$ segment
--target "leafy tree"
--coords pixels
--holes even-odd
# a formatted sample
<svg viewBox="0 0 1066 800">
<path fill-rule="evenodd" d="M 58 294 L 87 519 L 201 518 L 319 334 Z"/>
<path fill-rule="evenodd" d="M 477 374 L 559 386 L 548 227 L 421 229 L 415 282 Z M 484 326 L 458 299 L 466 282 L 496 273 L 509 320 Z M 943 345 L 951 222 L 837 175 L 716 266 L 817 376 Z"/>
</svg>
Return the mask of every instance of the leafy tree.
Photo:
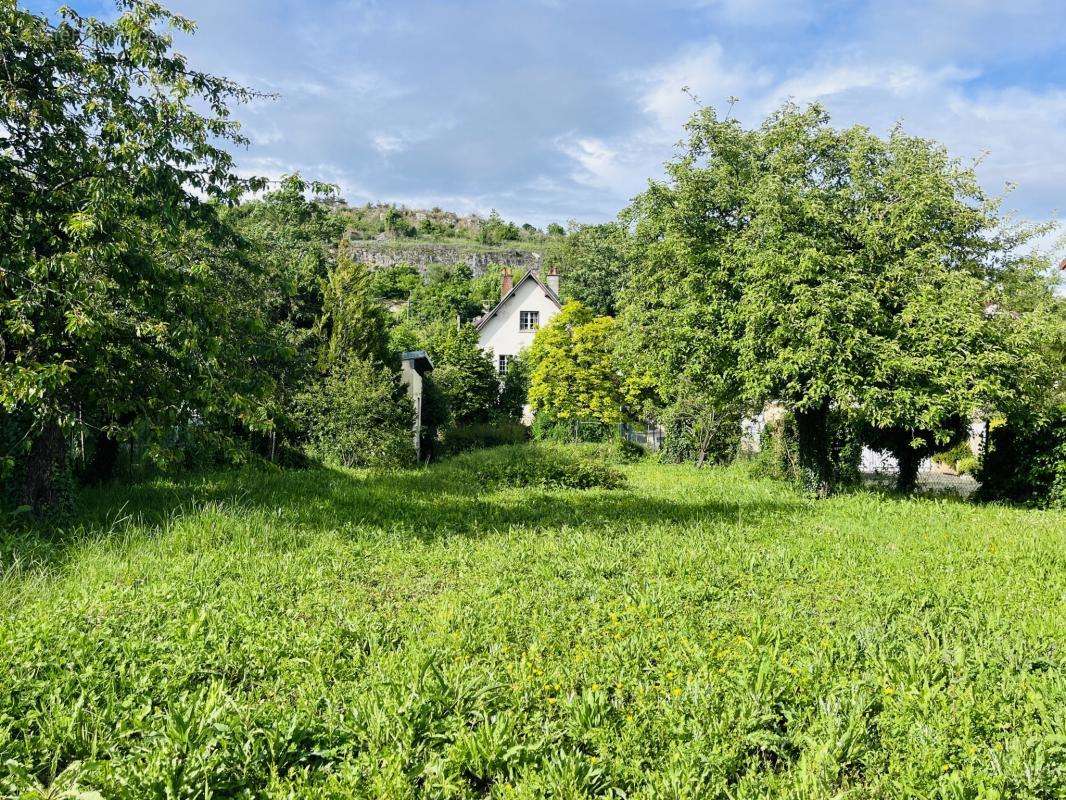
<svg viewBox="0 0 1066 800">
<path fill-rule="evenodd" d="M 576 301 L 567 304 L 549 323 L 538 331 L 528 350 L 530 369 L 529 403 L 535 413 L 553 421 L 587 420 L 611 424 L 622 420 L 622 395 L 621 380 L 612 355 L 618 324 L 610 317 L 596 316 L 590 309 Z"/>
<path fill-rule="evenodd" d="M 562 263 L 564 301 L 575 300 L 581 302 L 597 315 L 614 316 L 618 309 L 618 295 L 623 285 L 626 272 L 628 235 L 624 227 L 616 222 L 599 225 L 574 226 L 563 243 L 559 257 Z"/>
<path fill-rule="evenodd" d="M 208 419 L 227 417 L 254 428 L 267 425 L 259 400 L 269 383 L 255 369 L 254 352 L 242 351 L 257 320 L 248 303 L 232 302 L 248 276 L 215 256 L 215 247 L 229 247 L 216 203 L 232 202 L 261 183 L 239 177 L 225 145 L 244 143 L 229 108 L 256 95 L 231 81 L 194 70 L 173 49 L 169 29 L 191 32 L 192 23 L 147 0 L 119 0 L 120 15 L 112 22 L 83 18 L 67 7 L 55 23 L 5 2 L 0 3 L 0 93 L 0 225 L 2 336 L 0 351 L 0 406 L 33 424 L 19 439 L 19 452 L 34 465 L 19 495 L 26 505 L 50 503 L 67 454 L 54 444 L 82 418 L 116 434 L 140 419 L 158 430 L 193 411 Z"/>
<path fill-rule="evenodd" d="M 376 267 L 371 270 L 372 293 L 375 297 L 385 300 L 408 300 L 411 295 L 422 283 L 422 277 L 415 267 L 405 262 L 384 267 Z"/>
<path fill-rule="evenodd" d="M 293 398 L 318 377 L 317 370 L 321 346 L 318 335 L 323 308 L 323 290 L 336 266 L 337 243 L 343 231 L 343 222 L 320 201 L 333 195 L 333 187 L 315 182 L 309 182 L 296 174 L 284 177 L 276 190 L 268 193 L 262 200 L 246 203 L 230 210 L 225 217 L 247 243 L 241 256 L 257 266 L 256 288 L 252 295 L 266 319 L 270 335 L 278 339 L 280 345 L 271 360 L 261 362 L 258 367 L 274 377 L 276 390 L 271 413 L 275 427 L 268 442 L 275 444 L 274 434 L 281 433 L 284 442 L 297 434 L 292 428 Z M 271 446 L 267 455 L 272 455 L 275 448 Z"/>
<path fill-rule="evenodd" d="M 428 344 L 428 350 L 434 364 L 433 381 L 444 397 L 452 424 L 459 426 L 489 422 L 495 414 L 500 396 L 500 383 L 491 355 L 480 349 L 477 330 L 471 326 L 464 326 L 460 329 L 450 329 Z"/>
<path fill-rule="evenodd" d="M 493 209 L 488 220 L 481 225 L 478 237 L 479 241 L 485 244 L 494 245 L 510 240 L 518 240 L 520 236 L 519 228 L 513 223 L 506 222 L 501 218 L 497 211 Z"/>
<path fill-rule="evenodd" d="M 530 380 L 530 369 L 527 355 L 523 352 L 514 357 L 508 364 L 506 372 L 502 379 L 499 400 L 499 415 L 502 419 L 516 422 L 522 420 L 524 409 L 528 399 Z"/>
<path fill-rule="evenodd" d="M 566 236 L 566 230 L 561 224 L 554 222 L 548 224 L 547 229 L 547 235 L 551 237 L 561 238 Z"/>
<path fill-rule="evenodd" d="M 389 349 L 389 315 L 379 300 L 374 296 L 372 275 L 366 265 L 355 262 L 348 256 L 341 255 L 324 288 L 323 310 L 320 323 L 325 344 L 322 361 L 323 368 L 329 369 L 333 365 L 355 359 L 393 368 L 395 360 Z"/>
<path fill-rule="evenodd" d="M 298 396 L 296 406 L 300 428 L 304 433 L 304 443 L 311 456 L 347 467 L 362 466 L 394 466 L 410 463 L 415 455 L 412 440 L 412 405 L 394 371 L 370 359 L 355 356 L 338 359 L 323 376 Z"/>
<path fill-rule="evenodd" d="M 471 297 L 472 287 L 472 269 L 466 264 L 447 265 L 431 264 L 427 270 L 423 283 L 415 288 L 410 297 L 409 317 L 420 323 L 444 322 L 451 327 L 455 327 L 457 318 L 465 322 L 472 319 L 481 313 L 481 305 Z"/>
<path fill-rule="evenodd" d="M 503 267 L 498 264 L 491 264 L 482 275 L 472 278 L 469 291 L 469 297 L 472 303 L 482 310 L 489 310 L 499 302 Z M 517 285 L 528 274 L 523 270 L 516 270 L 512 276 L 513 285 Z"/>
<path fill-rule="evenodd" d="M 1014 264 L 1013 250 L 1036 231 L 1003 228 L 996 203 L 982 192 L 972 170 L 950 159 L 942 147 L 896 130 L 885 140 L 860 127 L 837 132 L 817 105 L 803 111 L 787 105 L 752 132 L 703 108 L 688 122 L 688 150 L 668 166 L 666 182 L 654 182 L 626 214 L 634 224 L 640 257 L 632 272 L 623 327 L 636 368 L 633 385 L 653 401 L 670 400 L 678 375 L 702 377 L 720 399 L 738 390 L 753 409 L 771 400 L 782 402 L 795 416 L 801 472 L 808 487 L 823 494 L 832 486 L 832 418 L 899 433 L 893 440 L 913 442 L 913 453 L 949 440 L 956 420 L 1021 402 L 1026 384 L 1041 371 L 1031 320 L 985 312 L 997 296 L 996 277 Z"/>
</svg>

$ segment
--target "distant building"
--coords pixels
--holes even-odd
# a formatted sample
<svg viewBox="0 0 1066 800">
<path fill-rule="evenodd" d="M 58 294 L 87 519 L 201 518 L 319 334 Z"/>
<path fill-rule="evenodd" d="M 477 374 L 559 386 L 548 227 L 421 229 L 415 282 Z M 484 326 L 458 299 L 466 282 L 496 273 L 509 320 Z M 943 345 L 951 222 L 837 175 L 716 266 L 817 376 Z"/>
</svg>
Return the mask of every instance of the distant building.
<svg viewBox="0 0 1066 800">
<path fill-rule="evenodd" d="M 484 350 L 492 353 L 499 373 L 505 375 L 510 362 L 530 344 L 538 328 L 549 323 L 561 309 L 558 272 L 552 267 L 546 282 L 542 282 L 533 271 L 528 272 L 517 284 L 513 284 L 513 275 L 510 268 L 505 268 L 502 273 L 500 299 L 496 306 L 481 318 L 477 324 L 479 335 L 479 346 Z"/>
<path fill-rule="evenodd" d="M 433 370 L 433 365 L 426 351 L 419 350 L 401 353 L 401 380 L 406 386 L 414 408 L 413 437 L 413 442 L 417 458 L 421 458 L 420 445 L 422 422 L 423 388 L 423 378 L 425 374 Z"/>
</svg>

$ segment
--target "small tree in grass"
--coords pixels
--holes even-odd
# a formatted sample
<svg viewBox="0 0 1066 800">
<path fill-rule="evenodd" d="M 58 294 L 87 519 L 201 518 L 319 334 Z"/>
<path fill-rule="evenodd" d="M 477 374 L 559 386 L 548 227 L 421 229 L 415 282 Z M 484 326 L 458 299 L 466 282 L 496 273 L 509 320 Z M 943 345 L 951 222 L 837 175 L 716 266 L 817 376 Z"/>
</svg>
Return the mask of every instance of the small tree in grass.
<svg viewBox="0 0 1066 800">
<path fill-rule="evenodd" d="M 547 325 L 538 331 L 528 351 L 530 369 L 529 402 L 534 412 L 553 421 L 595 421 L 611 425 L 622 420 L 622 387 L 613 352 L 618 323 L 612 318 L 597 315 L 577 301 L 567 304 Z"/>
</svg>

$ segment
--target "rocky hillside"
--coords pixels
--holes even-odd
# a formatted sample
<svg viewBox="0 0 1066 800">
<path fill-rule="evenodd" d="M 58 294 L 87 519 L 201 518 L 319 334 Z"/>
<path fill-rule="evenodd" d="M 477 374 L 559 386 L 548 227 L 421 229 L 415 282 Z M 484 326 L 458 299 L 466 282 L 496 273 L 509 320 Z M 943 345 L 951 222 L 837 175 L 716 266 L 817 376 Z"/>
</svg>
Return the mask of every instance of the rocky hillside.
<svg viewBox="0 0 1066 800">
<path fill-rule="evenodd" d="M 475 276 L 484 274 L 490 265 L 501 265 L 523 270 L 538 270 L 546 257 L 557 249 L 566 234 L 562 226 L 555 224 L 543 231 L 527 223 L 522 225 L 504 220 L 495 212 L 486 218 L 475 214 L 464 216 L 437 208 L 426 210 L 386 204 L 370 204 L 354 207 L 340 201 L 335 204 L 335 211 L 346 223 L 345 241 L 351 256 L 358 261 L 380 267 L 388 267 L 404 263 L 412 265 L 424 273 L 430 264 L 469 264 Z"/>
</svg>

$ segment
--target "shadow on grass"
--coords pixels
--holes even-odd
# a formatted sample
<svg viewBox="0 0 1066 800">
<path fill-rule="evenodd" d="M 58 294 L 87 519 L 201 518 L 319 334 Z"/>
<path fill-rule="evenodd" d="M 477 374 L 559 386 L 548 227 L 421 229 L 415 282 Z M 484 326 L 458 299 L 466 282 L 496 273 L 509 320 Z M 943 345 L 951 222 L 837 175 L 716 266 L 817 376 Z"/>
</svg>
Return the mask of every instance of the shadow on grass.
<svg viewBox="0 0 1066 800">
<path fill-rule="evenodd" d="M 57 531 L 27 530 L 0 546 L 5 560 L 13 552 L 32 552 L 32 561 L 42 564 L 63 560 L 65 551 L 82 540 L 119 536 L 129 523 L 151 530 L 215 505 L 224 513 L 268 514 L 271 524 L 309 532 L 333 531 L 354 536 L 363 528 L 378 528 L 425 541 L 444 536 L 476 536 L 512 528 L 557 528 L 562 526 L 622 529 L 649 525 L 752 521 L 767 515 L 794 515 L 805 507 L 801 500 L 788 498 L 723 500 L 661 498 L 628 488 L 609 490 L 558 490 L 531 488 L 506 492 L 507 487 L 483 486 L 450 461 L 426 469 L 392 472 L 352 471 L 324 468 L 295 471 L 246 469 L 87 490 L 81 495 L 76 522 Z"/>
</svg>

